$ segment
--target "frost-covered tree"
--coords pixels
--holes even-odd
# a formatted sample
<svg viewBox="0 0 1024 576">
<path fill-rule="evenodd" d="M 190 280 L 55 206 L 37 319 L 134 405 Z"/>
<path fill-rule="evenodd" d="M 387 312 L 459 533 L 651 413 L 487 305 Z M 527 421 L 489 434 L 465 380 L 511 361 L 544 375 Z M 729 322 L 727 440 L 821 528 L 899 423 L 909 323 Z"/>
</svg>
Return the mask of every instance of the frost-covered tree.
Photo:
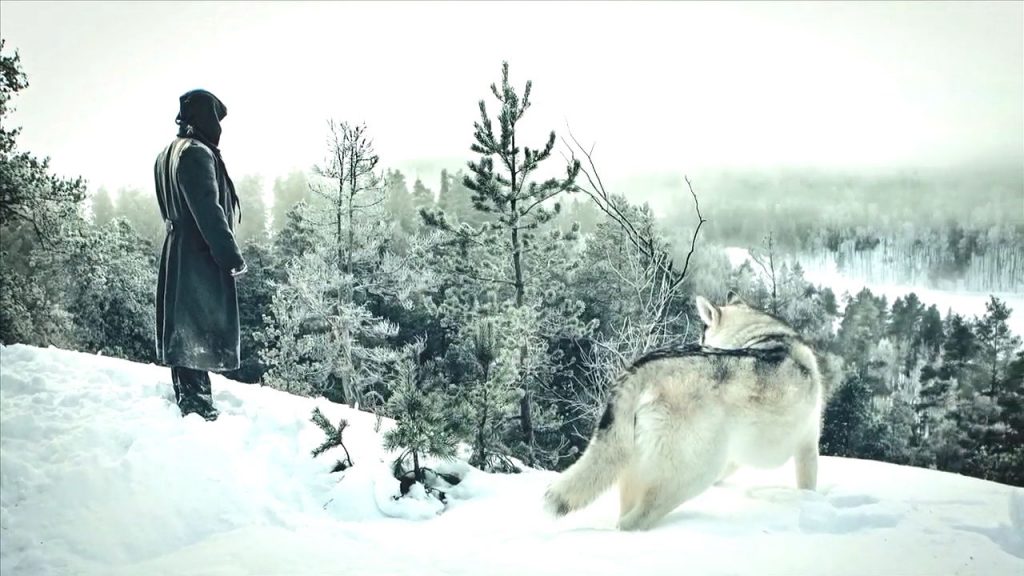
<svg viewBox="0 0 1024 576">
<path fill-rule="evenodd" d="M 386 197 L 386 184 L 376 171 L 379 160 L 365 125 L 354 125 L 344 122 L 340 123 L 329 121 L 328 151 L 325 162 L 315 168 L 316 174 L 323 180 L 314 184 L 313 191 L 326 201 L 322 222 L 327 228 L 330 241 L 336 252 L 339 275 L 353 276 L 359 263 L 356 259 L 356 252 L 368 244 L 383 242 L 387 232 L 384 222 L 385 214 L 383 207 Z M 354 291 L 340 296 L 352 300 L 357 296 Z"/>
<path fill-rule="evenodd" d="M 765 236 L 759 249 L 749 249 L 751 259 L 759 266 L 764 275 L 769 291 L 769 302 L 765 310 L 775 315 L 779 315 L 779 274 L 777 268 L 777 253 L 773 232 L 770 230 Z"/>
<path fill-rule="evenodd" d="M 509 317 L 479 318 L 463 332 L 465 336 L 455 349 L 469 358 L 472 369 L 468 376 L 469 382 L 458 389 L 469 410 L 469 439 L 473 450 L 470 463 L 483 470 L 508 472 L 515 471 L 515 467 L 508 458 L 510 451 L 506 444 L 506 436 L 508 423 L 517 410 L 519 395 L 516 388 L 516 346 L 501 342 L 510 338 Z"/>
<path fill-rule="evenodd" d="M 397 334 L 397 326 L 372 314 L 364 305 L 354 304 L 349 299 L 338 299 L 337 294 L 351 291 L 351 281 L 338 273 L 337 252 L 324 242 L 290 262 L 285 267 L 286 279 L 275 283 L 275 292 L 269 310 L 269 325 L 259 339 L 265 346 L 261 356 L 269 368 L 265 379 L 270 385 L 288 391 L 308 395 L 323 395 L 333 401 L 357 404 L 361 391 L 377 379 L 369 367 L 358 364 L 358 359 L 368 357 L 372 348 L 378 347 Z"/>
<path fill-rule="evenodd" d="M 275 280 L 281 278 L 279 254 L 265 238 L 261 241 L 250 241 L 242 244 L 242 254 L 248 269 L 244 281 L 237 283 L 237 288 L 240 328 L 240 367 L 236 370 L 225 373 L 227 377 L 245 382 L 260 382 L 267 368 L 263 360 L 263 351 L 269 343 L 260 340 L 260 336 L 265 333 L 272 317 L 271 311 L 275 289 Z"/>
<path fill-rule="evenodd" d="M 452 176 L 447 169 L 442 169 L 440 175 L 440 184 L 436 206 L 447 214 L 453 216 L 457 219 L 458 205 L 452 189 L 453 180 Z"/>
<path fill-rule="evenodd" d="M 63 271 L 62 277 L 54 280 L 63 284 L 64 306 L 71 314 L 74 325 L 73 336 L 75 349 L 106 354 L 141 362 L 152 362 L 155 358 L 153 335 L 155 331 L 155 311 L 156 258 L 151 249 L 125 219 L 116 219 L 102 227 L 87 227 L 68 242 L 66 252 L 54 255 L 50 265 Z"/>
<path fill-rule="evenodd" d="M 114 217 L 116 212 L 111 196 L 106 188 L 100 187 L 96 193 L 91 197 L 91 220 L 94 225 L 99 226 L 104 226 L 110 222 Z"/>
<path fill-rule="evenodd" d="M 437 208 L 443 212 L 450 221 L 460 223 L 464 222 L 476 227 L 494 220 L 492 213 L 480 211 L 474 208 L 472 198 L 475 193 L 464 184 L 467 176 L 462 168 L 453 173 L 446 170 L 442 171 L 441 178 L 441 185 L 437 203 Z"/>
<path fill-rule="evenodd" d="M 398 170 L 388 170 L 385 175 L 386 187 L 386 194 L 385 209 L 392 219 L 405 234 L 412 234 L 418 229 L 419 217 L 410 195 L 404 174 Z"/>
<path fill-rule="evenodd" d="M 313 219 L 325 227 L 314 257 L 318 262 L 304 262 L 310 266 L 304 269 L 316 278 L 322 277 L 331 290 L 318 292 L 320 296 L 333 298 L 333 303 L 314 306 L 322 320 L 333 318 L 334 322 L 329 321 L 332 344 L 339 347 L 329 374 L 332 389 L 352 405 L 359 401 L 360 387 L 356 383 L 360 370 L 357 347 L 361 336 L 360 327 L 385 325 L 367 320 L 371 315 L 364 305 L 368 293 L 375 291 L 378 281 L 372 276 L 381 270 L 392 225 L 387 223 L 384 210 L 385 184 L 376 170 L 379 160 L 365 125 L 356 125 L 330 120 L 326 160 L 314 170 L 321 180 L 312 185 L 313 191 L 324 200 L 324 206 Z M 394 336 L 398 328 L 388 325 L 383 332 L 371 330 L 373 338 Z M 321 262 L 331 264 L 333 273 L 318 269 Z M 304 281 L 291 276 L 290 281 Z"/>
<path fill-rule="evenodd" d="M 311 209 L 305 201 L 300 201 L 285 213 L 281 227 L 274 237 L 273 243 L 274 251 L 282 266 L 286 266 L 313 249 L 321 240 L 320 234 L 321 230 L 311 215 Z M 283 279 L 285 276 L 283 271 L 277 275 L 277 279 Z"/>
<path fill-rule="evenodd" d="M 48 160 L 17 149 L 17 139 L 20 129 L 9 125 L 14 96 L 29 85 L 17 52 L 10 54 L 4 51 L 5 42 L 0 38 L 0 341 L 6 344 L 20 342 L 42 345 L 71 346 L 72 318 L 66 308 L 65 290 L 70 276 L 57 266 L 66 253 L 65 241 L 81 233 L 85 226 L 81 204 L 86 195 L 85 182 L 80 178 L 66 179 L 51 173 Z"/>
<path fill-rule="evenodd" d="M 64 236 L 64 227 L 71 221 L 77 219 L 79 205 L 86 195 L 85 183 L 81 178 L 65 179 L 50 173 L 49 158 L 40 159 L 27 152 L 18 152 L 16 142 L 20 129 L 9 125 L 9 115 L 12 110 L 12 98 L 28 86 L 28 79 L 22 68 L 19 53 L 3 54 L 4 40 L 0 39 L 0 226 L 6 234 L 21 224 L 36 235 L 37 239 L 54 247 Z"/>
<path fill-rule="evenodd" d="M 473 192 L 472 201 L 476 210 L 493 216 L 492 234 L 480 233 L 475 241 L 488 241 L 500 250 L 508 265 L 501 268 L 498 275 L 486 279 L 493 284 L 511 288 L 511 301 L 517 309 L 526 306 L 527 287 L 530 282 L 529 260 L 536 231 L 558 212 L 559 204 L 549 207 L 544 204 L 570 188 L 579 170 L 578 163 L 571 165 L 564 178 L 552 178 L 539 182 L 533 180 L 534 173 L 551 154 L 555 143 L 555 132 L 551 132 L 547 142 L 541 150 L 522 146 L 519 125 L 529 106 L 532 83 L 528 81 L 520 97 L 509 82 L 507 61 L 502 67 L 502 86 L 491 84 L 491 90 L 499 105 L 497 134 L 484 101 L 479 101 L 480 119 L 475 125 L 473 151 L 480 155 L 480 160 L 467 164 L 473 175 L 464 177 L 463 184 Z M 518 386 L 523 390 L 519 417 L 528 463 L 533 464 L 536 440 L 533 407 L 534 386 L 529 368 L 529 345 L 524 341 L 520 346 Z M 444 224 L 446 219 L 435 216 L 426 220 L 435 225 Z"/>
<path fill-rule="evenodd" d="M 429 210 L 435 203 L 433 191 L 424 184 L 420 178 L 416 178 L 413 187 L 411 195 L 411 201 L 417 213 L 421 210 Z"/>
<path fill-rule="evenodd" d="M 672 342 L 684 341 L 693 335 L 688 332 L 685 303 L 680 296 L 683 285 L 671 286 L 671 279 L 646 252 L 631 242 L 625 228 L 619 223 L 608 219 L 598 224 L 593 234 L 586 237 L 583 250 L 578 259 L 580 268 L 573 285 L 565 287 L 578 298 L 584 307 L 580 318 L 591 324 L 592 334 L 579 344 L 579 365 L 559 392 L 564 404 L 564 417 L 578 446 L 589 439 L 594 424 L 611 391 L 612 384 L 623 369 L 646 352 Z M 655 218 L 648 206 L 631 206 L 623 200 L 615 210 L 635 228 L 644 232 L 657 245 L 668 248 L 667 241 L 657 228 Z"/>
<path fill-rule="evenodd" d="M 532 281 L 526 290 L 523 307 L 514 307 L 511 282 L 503 283 L 494 281 L 509 275 L 507 255 L 495 246 L 499 238 L 484 238 L 485 234 L 498 236 L 499 232 L 465 233 L 470 226 L 463 224 L 452 233 L 440 235 L 425 262 L 438 276 L 428 307 L 436 323 L 435 349 L 446 355 L 451 378 L 465 388 L 467 394 L 477 391 L 481 382 L 503 386 L 509 383 L 514 391 L 515 414 L 505 414 L 497 420 L 491 417 L 501 406 L 488 409 L 487 425 L 501 425 L 504 446 L 525 459 L 532 450 L 537 464 L 550 465 L 558 459 L 563 443 L 559 429 L 560 421 L 552 411 L 550 390 L 566 359 L 557 351 L 558 342 L 578 337 L 587 328 L 580 320 L 583 308 L 571 287 L 578 263 L 578 239 L 567 237 L 553 229 L 545 230 L 532 252 Z M 501 379 L 492 368 L 489 379 L 482 379 L 471 341 L 479 327 L 488 323 L 493 326 L 495 357 L 501 358 Z M 543 436 L 530 448 L 520 426 L 510 428 L 506 423 L 518 423 L 524 378 L 528 378 L 541 396 L 533 407 L 533 429 Z M 487 402 L 500 402 L 509 395 L 488 393 Z M 497 434 L 496 427 L 488 433 Z M 505 380 L 511 374 L 512 382 Z"/>
<path fill-rule="evenodd" d="M 363 392 L 381 382 L 375 364 L 388 359 L 388 342 L 398 334 L 398 326 L 372 311 L 370 296 L 375 300 L 384 299 L 406 309 L 412 306 L 414 295 L 427 289 L 433 275 L 419 265 L 424 259 L 424 247 L 415 243 L 402 255 L 393 254 L 387 247 L 389 228 L 378 221 L 362 222 L 353 217 L 356 243 L 353 252 L 337 249 L 338 234 L 321 225 L 322 210 L 299 204 L 289 215 L 289 224 L 276 238 L 280 276 L 274 280 L 274 294 L 267 315 L 267 328 L 260 336 L 262 358 L 268 368 L 266 381 L 274 386 L 304 394 L 323 394 L 332 400 L 352 404 L 361 403 Z M 341 238 L 345 242 L 348 237 L 343 227 Z"/>
<path fill-rule="evenodd" d="M 166 228 L 158 207 L 152 194 L 135 187 L 118 189 L 115 211 L 116 216 L 127 220 L 138 235 L 146 240 L 154 253 L 159 253 L 166 235 Z"/>
<path fill-rule="evenodd" d="M 996 461 L 993 465 L 994 475 L 1000 481 L 1024 487 L 1024 349 L 1017 352 L 1013 361 L 1008 364 L 1005 377 L 999 387 L 1001 392 L 998 402 L 1001 412 L 1001 420 L 1005 425 L 1004 434 L 999 445 L 1004 449 L 997 455 Z"/>
<path fill-rule="evenodd" d="M 25 270 L 19 270 L 10 265 L 11 259 L 6 245 L 0 261 L 3 271 L 0 275 L 0 343 L 6 344 L 23 343 L 38 346 L 54 346 L 73 349 L 73 316 L 66 310 L 65 294 L 66 284 L 57 285 L 55 281 L 66 279 L 63 275 L 56 274 L 53 265 L 55 255 L 52 251 L 35 248 L 30 245 L 28 256 L 20 256 L 25 264 Z M 7 243 L 13 234 L 5 231 L 2 243 Z M 24 228 L 20 231 L 24 237 L 34 237 L 31 232 Z"/>
</svg>

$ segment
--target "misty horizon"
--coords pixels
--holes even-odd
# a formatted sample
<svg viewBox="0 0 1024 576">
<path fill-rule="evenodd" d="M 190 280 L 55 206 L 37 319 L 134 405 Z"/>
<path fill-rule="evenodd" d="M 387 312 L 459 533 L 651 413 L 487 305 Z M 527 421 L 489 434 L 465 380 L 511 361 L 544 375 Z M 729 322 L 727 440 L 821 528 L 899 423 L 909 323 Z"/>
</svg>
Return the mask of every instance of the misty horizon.
<svg viewBox="0 0 1024 576">
<path fill-rule="evenodd" d="M 367 124 L 385 168 L 401 170 L 411 182 L 418 178 L 436 192 L 439 171 L 465 169 L 477 108 L 506 59 L 514 86 L 533 81 L 531 116 L 523 127 L 529 145 L 540 146 L 550 130 L 595 147 L 595 161 L 612 188 L 662 209 L 680 189 L 684 173 L 699 182 L 737 172 L 776 173 L 805 171 L 866 176 L 908 172 L 938 178 L 944 174 L 1006 171 L 1007 185 L 1020 186 L 1014 175 L 1024 163 L 1024 34 L 1020 26 L 1024 11 L 1018 3 L 787 4 L 613 3 L 510 4 L 509 23 L 531 27 L 530 39 L 510 48 L 463 38 L 493 20 L 503 7 L 470 3 L 396 4 L 238 4 L 30 3 L 4 1 L 0 33 L 22 59 L 30 85 L 13 103 L 12 126 L 20 126 L 19 147 L 50 157 L 56 173 L 86 178 L 90 189 L 151 188 L 152 157 L 173 135 L 178 94 L 200 85 L 214 91 L 229 105 L 222 148 L 234 176 L 261 175 L 266 187 L 293 170 L 307 171 L 324 157 L 327 118 Z M 187 47 L 166 49 L 183 31 L 190 30 Z M 371 47 L 351 57 L 346 42 Z M 208 35 L 222 21 L 233 22 L 231 30 Z M 579 19 L 579 26 L 559 27 L 566 20 Z"/>
</svg>

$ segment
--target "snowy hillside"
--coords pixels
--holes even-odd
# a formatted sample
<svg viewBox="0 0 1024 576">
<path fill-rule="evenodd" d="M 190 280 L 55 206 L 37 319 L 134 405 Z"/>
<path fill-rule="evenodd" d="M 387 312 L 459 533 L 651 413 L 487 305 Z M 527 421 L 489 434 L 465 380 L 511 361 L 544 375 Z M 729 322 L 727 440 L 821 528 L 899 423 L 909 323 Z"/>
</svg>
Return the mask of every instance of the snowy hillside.
<svg viewBox="0 0 1024 576">
<path fill-rule="evenodd" d="M 618 498 L 611 492 L 582 513 L 558 521 L 542 514 L 541 496 L 554 475 L 543 471 L 501 477 L 473 471 L 450 494 L 448 509 L 438 516 L 424 503 L 391 500 L 399 487 L 389 475 L 373 416 L 327 403 L 213 377 L 214 395 L 223 416 L 213 423 L 177 415 L 167 369 L 73 352 L 16 345 L 0 349 L 0 567 L 4 576 L 64 574 L 176 575 L 311 574 L 645 574 L 1024 574 L 1024 490 L 955 475 L 872 462 L 824 458 L 818 493 L 801 493 L 794 488 L 792 465 L 768 472 L 743 471 L 676 511 L 651 533 L 614 532 Z M 351 421 L 344 437 L 356 467 L 338 475 L 328 472 L 338 454 L 328 453 L 314 460 L 309 453 L 323 438 L 308 416 L 316 405 L 335 423 L 342 415 Z"/>
</svg>

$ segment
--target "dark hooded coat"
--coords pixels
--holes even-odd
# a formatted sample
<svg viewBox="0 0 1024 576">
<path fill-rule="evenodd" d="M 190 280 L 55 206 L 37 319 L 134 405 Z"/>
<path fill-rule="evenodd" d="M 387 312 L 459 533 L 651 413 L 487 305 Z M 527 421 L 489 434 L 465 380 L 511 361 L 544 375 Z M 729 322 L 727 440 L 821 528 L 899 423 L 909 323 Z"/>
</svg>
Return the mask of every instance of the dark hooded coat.
<svg viewBox="0 0 1024 576">
<path fill-rule="evenodd" d="M 230 272 L 243 268 L 244 262 L 233 233 L 238 198 L 219 153 L 220 121 L 226 114 L 226 107 L 213 95 L 203 91 L 193 91 L 182 96 L 178 122 L 181 127 L 177 138 L 159 154 L 155 164 L 156 193 L 167 230 L 162 252 L 157 287 L 157 326 L 156 343 L 158 359 L 164 365 L 220 372 L 239 368 L 240 328 L 235 279 Z"/>
</svg>

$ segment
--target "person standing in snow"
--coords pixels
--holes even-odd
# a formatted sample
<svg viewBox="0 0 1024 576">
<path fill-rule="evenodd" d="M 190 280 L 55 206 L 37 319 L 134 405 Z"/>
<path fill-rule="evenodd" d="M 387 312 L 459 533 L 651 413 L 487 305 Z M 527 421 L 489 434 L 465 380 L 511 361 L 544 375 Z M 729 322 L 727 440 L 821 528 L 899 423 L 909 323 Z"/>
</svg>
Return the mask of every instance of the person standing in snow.
<svg viewBox="0 0 1024 576">
<path fill-rule="evenodd" d="M 213 94 L 204 90 L 193 90 L 181 96 L 176 122 L 179 126 L 177 137 L 158 155 L 155 165 L 156 194 L 167 231 L 162 251 L 157 287 L 156 314 L 156 343 L 158 362 L 171 368 L 175 398 L 183 416 L 196 413 L 208 420 L 216 420 L 218 412 L 213 405 L 209 371 L 222 372 L 237 369 L 240 363 L 240 329 L 236 287 L 236 278 L 247 270 L 234 236 L 234 215 L 240 212 L 238 198 L 218 148 L 222 129 L 220 124 L 227 114 L 226 106 Z"/>
</svg>

